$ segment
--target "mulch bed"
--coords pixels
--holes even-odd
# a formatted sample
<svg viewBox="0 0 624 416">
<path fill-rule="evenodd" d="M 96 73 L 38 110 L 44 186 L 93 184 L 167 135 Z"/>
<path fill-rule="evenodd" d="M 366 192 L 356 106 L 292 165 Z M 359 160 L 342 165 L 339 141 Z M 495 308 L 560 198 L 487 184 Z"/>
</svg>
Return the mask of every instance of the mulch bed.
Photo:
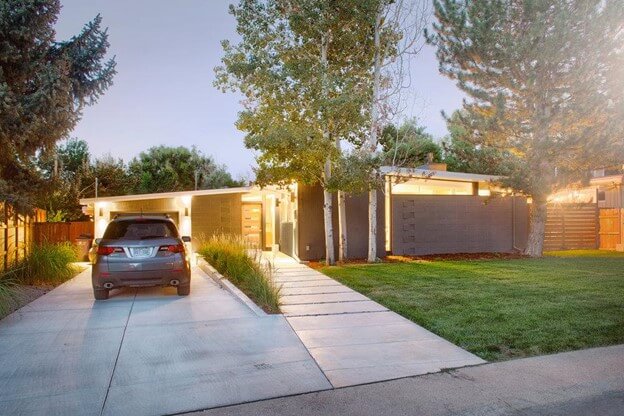
<svg viewBox="0 0 624 416">
<path fill-rule="evenodd" d="M 0 313 L 0 320 L 17 310 L 40 297 L 52 290 L 56 286 L 50 285 L 33 286 L 29 285 L 19 285 L 19 292 L 16 297 L 16 298 L 11 301 L 10 306 L 4 314 Z"/>
<path fill-rule="evenodd" d="M 498 259 L 503 260 L 529 258 L 525 255 L 520 253 L 453 253 L 451 254 L 438 254 L 415 256 L 400 256 L 390 255 L 379 261 L 382 263 L 400 263 L 436 261 L 451 261 L 474 260 L 485 260 Z M 340 266 L 346 265 L 369 264 L 365 259 L 355 259 L 344 262 L 336 262 Z M 319 269 L 325 267 L 325 262 L 321 261 L 311 261 L 307 264 L 314 269 Z"/>
</svg>

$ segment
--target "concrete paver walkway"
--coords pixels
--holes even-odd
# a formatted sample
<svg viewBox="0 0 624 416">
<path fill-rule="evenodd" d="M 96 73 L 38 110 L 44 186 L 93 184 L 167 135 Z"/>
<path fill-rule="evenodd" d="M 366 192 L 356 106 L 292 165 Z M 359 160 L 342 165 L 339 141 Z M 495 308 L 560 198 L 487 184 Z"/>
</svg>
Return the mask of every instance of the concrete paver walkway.
<svg viewBox="0 0 624 416">
<path fill-rule="evenodd" d="M 219 287 L 200 270 L 194 272 L 190 297 L 178 297 L 172 288 L 131 289 L 114 292 L 109 300 L 95 303 L 91 290 L 89 270 L 0 321 L 0 415 L 161 415 L 233 404 L 331 388 L 329 383 L 282 315 L 258 316 L 238 299 Z"/>
<path fill-rule="evenodd" d="M 445 368 L 452 368 L 485 363 L 482 359 L 458 347 L 332 279 L 284 255 L 278 255 L 274 258 L 268 258 L 275 266 L 274 280 L 282 286 L 282 309 L 288 321 L 335 388 L 440 371 Z"/>
</svg>

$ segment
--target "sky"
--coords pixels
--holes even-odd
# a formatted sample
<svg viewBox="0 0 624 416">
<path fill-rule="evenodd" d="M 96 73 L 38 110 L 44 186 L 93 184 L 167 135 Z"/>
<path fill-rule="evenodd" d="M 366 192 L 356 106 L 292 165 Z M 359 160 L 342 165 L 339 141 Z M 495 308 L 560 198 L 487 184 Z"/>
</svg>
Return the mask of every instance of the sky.
<svg viewBox="0 0 624 416">
<path fill-rule="evenodd" d="M 61 0 L 62 8 L 56 27 L 57 40 L 64 40 L 78 33 L 84 24 L 100 13 L 103 19 L 103 26 L 108 27 L 110 56 L 114 55 L 117 63 L 114 85 L 92 106 L 85 109 L 83 117 L 70 136 L 86 140 L 93 155 L 97 157 L 107 154 L 129 160 L 151 146 L 161 145 L 178 146 L 194 146 L 228 168 L 235 177 L 253 178 L 254 154 L 243 146 L 244 133 L 236 130 L 235 121 L 241 108 L 239 95 L 232 93 L 222 93 L 213 86 L 215 66 L 219 65 L 222 54 L 220 40 L 236 38 L 234 18 L 227 13 L 231 0 L 179 0 L 175 1 L 135 0 Z M 446 126 L 440 112 L 444 110 L 449 113 L 461 106 L 462 94 L 452 81 L 439 74 L 433 48 L 427 46 L 411 62 L 411 88 L 404 106 L 404 118 L 415 117 L 437 138 L 446 134 Z"/>
</svg>

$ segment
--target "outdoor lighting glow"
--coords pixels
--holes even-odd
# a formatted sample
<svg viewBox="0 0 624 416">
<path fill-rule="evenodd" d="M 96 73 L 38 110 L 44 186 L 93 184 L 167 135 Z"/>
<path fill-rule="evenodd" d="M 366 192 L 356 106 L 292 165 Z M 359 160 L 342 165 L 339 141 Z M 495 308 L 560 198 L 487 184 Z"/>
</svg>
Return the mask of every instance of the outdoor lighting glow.
<svg viewBox="0 0 624 416">
<path fill-rule="evenodd" d="M 96 236 L 97 238 L 101 238 L 103 235 L 106 229 L 108 222 L 105 218 L 100 218 L 97 223 L 96 232 Z"/>
<path fill-rule="evenodd" d="M 184 195 L 186 196 L 182 196 L 181 199 L 182 202 L 185 207 L 189 207 L 190 205 L 192 196 L 190 195 Z"/>
<path fill-rule="evenodd" d="M 190 236 L 191 234 L 191 221 L 190 217 L 187 216 L 182 218 L 181 223 L 180 231 L 182 235 L 186 236 Z"/>
</svg>

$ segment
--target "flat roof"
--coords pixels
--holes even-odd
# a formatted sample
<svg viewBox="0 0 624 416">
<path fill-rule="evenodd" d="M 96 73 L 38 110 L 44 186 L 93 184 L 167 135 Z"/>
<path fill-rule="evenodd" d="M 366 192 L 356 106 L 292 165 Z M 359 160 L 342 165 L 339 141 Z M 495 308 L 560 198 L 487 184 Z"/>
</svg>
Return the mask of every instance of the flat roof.
<svg viewBox="0 0 624 416">
<path fill-rule="evenodd" d="M 477 174 L 424 169 L 416 168 L 404 168 L 388 166 L 383 166 L 380 170 L 384 175 L 395 176 L 403 176 L 434 180 L 447 180 L 471 182 L 484 181 L 484 182 L 499 181 L 504 178 L 501 176 Z"/>
<path fill-rule="evenodd" d="M 255 186 L 249 186 L 245 187 L 226 188 L 216 189 L 212 189 L 188 191 L 165 192 L 161 193 L 138 194 L 132 195 L 109 196 L 94 198 L 84 198 L 79 200 L 81 205 L 89 205 L 98 202 L 109 202 L 130 201 L 156 199 L 189 196 L 195 196 L 214 195 L 240 193 L 248 193 L 255 190 L 260 190 L 260 188 Z"/>
<path fill-rule="evenodd" d="M 590 179 L 590 184 L 604 183 L 605 182 L 612 183 L 616 183 L 620 184 L 624 182 L 624 175 L 620 174 L 618 175 L 611 175 L 593 178 Z"/>
</svg>

